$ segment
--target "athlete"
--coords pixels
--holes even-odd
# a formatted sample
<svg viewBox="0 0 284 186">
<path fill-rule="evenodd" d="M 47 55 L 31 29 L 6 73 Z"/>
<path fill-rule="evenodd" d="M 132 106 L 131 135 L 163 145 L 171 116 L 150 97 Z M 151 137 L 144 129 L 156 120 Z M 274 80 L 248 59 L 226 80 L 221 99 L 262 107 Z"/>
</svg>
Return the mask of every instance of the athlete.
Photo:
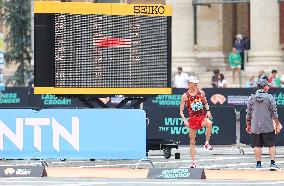
<svg viewBox="0 0 284 186">
<path fill-rule="evenodd" d="M 212 117 L 207 100 L 206 99 L 204 91 L 198 89 L 198 84 L 199 80 L 195 77 L 194 76 L 190 76 L 187 80 L 188 84 L 188 91 L 182 95 L 180 106 L 180 115 L 182 118 L 185 125 L 185 126 L 189 127 L 190 131 L 189 133 L 190 143 L 190 150 L 192 161 L 191 168 L 196 168 L 196 165 L 197 166 L 195 157 L 196 153 L 195 143 L 196 141 L 196 134 L 197 130 L 206 127 L 206 141 L 204 147 L 205 150 L 213 150 L 213 148 L 209 143 L 212 131 L 212 121 L 210 120 Z M 187 121 L 184 115 L 184 110 L 185 104 L 187 106 L 189 117 Z"/>
</svg>

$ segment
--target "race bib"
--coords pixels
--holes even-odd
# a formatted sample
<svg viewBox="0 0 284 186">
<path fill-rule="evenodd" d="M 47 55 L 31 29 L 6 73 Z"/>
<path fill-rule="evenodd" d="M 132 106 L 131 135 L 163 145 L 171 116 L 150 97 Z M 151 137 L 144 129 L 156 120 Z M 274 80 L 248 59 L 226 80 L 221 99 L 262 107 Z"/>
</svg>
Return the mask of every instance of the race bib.
<svg viewBox="0 0 284 186">
<path fill-rule="evenodd" d="M 197 99 L 199 100 L 195 100 L 191 103 L 191 107 L 192 111 L 196 111 L 195 112 L 203 109 L 204 106 L 203 105 L 201 99 Z"/>
</svg>

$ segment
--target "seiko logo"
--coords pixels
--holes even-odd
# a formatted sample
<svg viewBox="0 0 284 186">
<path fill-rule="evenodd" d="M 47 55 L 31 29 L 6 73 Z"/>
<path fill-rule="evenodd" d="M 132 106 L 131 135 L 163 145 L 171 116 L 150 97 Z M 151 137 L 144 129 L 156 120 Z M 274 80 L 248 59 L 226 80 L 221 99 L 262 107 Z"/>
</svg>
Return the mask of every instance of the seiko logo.
<svg viewBox="0 0 284 186">
<path fill-rule="evenodd" d="M 160 14 L 160 15 L 165 13 L 165 9 L 164 6 L 161 6 L 154 5 L 150 6 L 134 6 L 134 13 L 137 14 L 148 14 L 155 15 Z"/>
<path fill-rule="evenodd" d="M 15 170 L 12 168 L 6 168 L 4 171 L 5 175 L 11 175 L 15 173 Z"/>
<path fill-rule="evenodd" d="M 212 103 L 216 105 L 218 103 L 222 105 L 223 104 L 225 104 L 223 103 L 227 100 L 226 99 L 223 95 L 219 94 L 216 94 L 212 96 L 210 100 L 211 100 Z"/>
</svg>

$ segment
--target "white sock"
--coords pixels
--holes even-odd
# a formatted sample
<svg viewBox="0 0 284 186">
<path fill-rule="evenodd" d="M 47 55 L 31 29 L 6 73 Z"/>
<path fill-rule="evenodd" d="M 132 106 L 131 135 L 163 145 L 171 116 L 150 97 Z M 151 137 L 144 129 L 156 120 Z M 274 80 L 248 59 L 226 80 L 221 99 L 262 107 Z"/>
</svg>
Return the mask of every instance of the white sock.
<svg viewBox="0 0 284 186">
<path fill-rule="evenodd" d="M 206 140 L 205 145 L 210 143 L 207 141 Z"/>
</svg>

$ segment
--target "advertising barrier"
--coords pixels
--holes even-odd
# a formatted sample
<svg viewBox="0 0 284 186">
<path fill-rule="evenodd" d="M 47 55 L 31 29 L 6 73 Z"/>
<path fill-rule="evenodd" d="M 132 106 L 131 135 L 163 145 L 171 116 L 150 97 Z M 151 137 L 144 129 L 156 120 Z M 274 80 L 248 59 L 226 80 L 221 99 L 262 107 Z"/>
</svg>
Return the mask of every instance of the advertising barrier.
<svg viewBox="0 0 284 186">
<path fill-rule="evenodd" d="M 204 169 L 200 168 L 174 168 L 170 169 L 164 168 L 153 168 L 149 170 L 147 178 L 154 179 L 206 179 L 206 175 L 205 174 Z"/>
<path fill-rule="evenodd" d="M 210 106 L 229 106 L 233 107 L 238 110 L 239 110 L 246 106 L 249 96 L 257 90 L 254 88 L 205 88 L 202 90 L 206 93 L 206 97 Z M 147 98 L 149 99 L 143 104 L 147 107 L 174 107 L 179 105 L 182 94 L 188 90 L 186 89 L 173 89 L 173 94 L 171 95 L 159 95 Z M 273 95 L 275 99 L 278 106 L 284 106 L 284 89 L 282 88 L 274 88 L 276 89 L 271 89 L 270 88 L 269 93 Z"/>
<path fill-rule="evenodd" d="M 78 108 L 87 107 L 77 98 L 66 98 L 54 95 L 46 95 L 48 94 L 36 95 L 32 94 L 32 90 L 25 87 L 7 87 L 0 95 L 0 108 L 22 108 L 26 107 L 47 108 Z M 229 106 L 233 107 L 238 110 L 239 110 L 246 106 L 248 98 L 251 94 L 255 92 L 255 89 L 251 88 L 204 88 L 209 105 L 214 106 Z M 183 93 L 187 91 L 187 89 L 173 89 L 173 94 L 169 95 L 164 95 L 148 96 L 147 101 L 143 103 L 145 107 L 175 107 L 179 106 L 181 97 Z M 284 106 L 284 88 L 279 88 L 277 89 L 270 89 L 269 91 L 274 97 L 278 106 Z M 101 101 L 110 106 L 115 108 L 124 97 L 121 95 L 116 95 L 111 97 L 101 98 Z M 98 104 L 94 103 L 95 108 L 100 106 Z M 131 103 L 130 100 L 126 106 Z"/>
<path fill-rule="evenodd" d="M 38 95 L 33 94 L 33 89 L 25 87 L 6 87 L 5 90 L 0 92 L 0 108 L 35 108 L 39 109 L 44 108 L 86 108 L 86 105 L 82 102 L 76 97 L 70 98 L 72 97 L 66 97 L 55 95 L 46 94 Z M 111 107 L 115 107 L 124 99 L 124 95 L 115 95 L 108 97 L 100 98 L 102 102 Z M 102 107 L 98 104 L 93 101 L 92 105 L 96 108 L 100 108 Z M 127 108 L 132 102 L 128 101 L 123 108 Z"/>
<path fill-rule="evenodd" d="M 242 108 L 244 109 L 241 109 L 240 122 L 240 142 L 244 144 L 251 144 L 251 136 L 247 133 L 245 129 L 246 129 L 246 108 Z M 282 129 L 280 133 L 276 137 L 276 145 L 279 146 L 284 146 L 284 129 Z M 284 107 L 278 107 L 278 112 L 279 120 L 283 125 L 284 123 Z"/>
<path fill-rule="evenodd" d="M 147 127 L 147 139 L 157 139 L 172 140 L 180 142 L 181 145 L 189 145 L 189 128 L 184 126 L 184 124 L 179 114 L 179 107 L 146 107 L 145 110 L 149 119 L 149 124 Z M 226 145 L 235 144 L 236 140 L 236 116 L 232 107 L 211 107 L 210 109 L 213 116 L 213 123 L 212 134 L 211 138 L 210 143 L 220 145 Z M 197 131 L 197 135 L 196 142 L 197 145 L 203 145 L 205 141 L 205 134 L 206 130 L 204 128 Z M 185 116 L 187 114 L 185 109 Z"/>
<path fill-rule="evenodd" d="M 182 94 L 188 90 L 185 89 L 173 89 L 173 95 L 163 95 L 149 96 L 146 102 L 144 102 L 144 107 L 150 120 L 150 124 L 147 128 L 147 139 L 158 138 L 168 140 L 174 140 L 179 141 L 183 144 L 188 144 L 189 142 L 188 137 L 189 129 L 184 126 L 179 115 L 179 105 Z M 252 88 L 206 88 L 204 89 L 209 104 L 214 117 L 214 125 L 213 129 L 212 142 L 216 144 L 235 144 L 235 128 L 234 124 L 236 115 L 235 117 L 234 109 L 239 110 L 245 107 L 249 96 L 256 90 Z M 31 89 L 24 87 L 8 87 L 0 93 L 0 108 L 5 109 L 15 108 L 19 109 L 26 108 L 33 108 L 37 110 L 51 108 L 59 108 L 63 109 L 72 108 L 85 108 L 86 106 L 77 98 L 66 98 L 53 95 L 33 95 Z M 280 119 L 283 115 L 280 106 L 284 105 L 284 88 L 278 89 L 270 89 L 269 93 L 273 95 L 280 110 L 278 110 Z M 112 107 L 116 107 L 124 97 L 121 95 L 116 95 L 112 97 L 101 98 L 101 101 Z M 203 144 L 204 140 L 204 129 L 197 131 L 197 144 Z M 249 136 L 243 131 L 245 133 L 241 133 L 241 142 L 250 143 Z M 278 137 L 280 141 L 276 144 L 283 144 L 282 136 L 282 132 Z M 99 104 L 93 103 L 95 108 L 100 108 Z M 220 132 L 217 133 L 218 130 L 226 130 L 226 133 Z M 16 113 L 21 113 L 21 110 L 17 110 Z M 124 108 L 132 102 L 129 101 Z M 222 135 L 227 135 L 223 139 Z M 1 116 L 7 116 L 1 114 Z M 228 126 L 227 123 L 231 123 Z"/>
<path fill-rule="evenodd" d="M 0 108 L 20 108 L 29 107 L 28 98 L 28 89 L 24 87 L 20 87 L 14 88 L 16 87 L 6 87 L 4 91 L 1 91 L 0 96 Z"/>
<path fill-rule="evenodd" d="M 26 107 L 49 108 L 78 108 L 87 107 L 77 98 L 66 98 L 54 95 L 46 95 L 48 94 L 36 95 L 32 94 L 32 90 L 24 87 L 7 87 L 6 90 L 1 92 L 0 97 L 0 108 L 21 108 Z M 246 106 L 248 98 L 251 94 L 255 92 L 255 89 L 251 88 L 204 88 L 209 105 L 214 106 L 231 106 L 238 110 Z M 173 89 L 173 94 L 169 95 L 164 95 L 148 96 L 147 101 L 143 103 L 145 107 L 174 107 L 179 106 L 181 97 L 183 93 L 187 91 L 187 89 Z M 269 93 L 270 92 L 274 97 L 278 106 L 284 106 L 284 88 L 279 88 L 277 89 L 270 89 Z M 121 95 L 116 95 L 111 97 L 101 98 L 101 101 L 110 106 L 115 108 L 124 97 Z M 95 103 L 94 104 L 95 108 L 100 106 Z M 126 106 L 130 104 L 130 100 Z"/>
<path fill-rule="evenodd" d="M 206 95 L 209 105 L 216 106 L 233 106 L 235 109 L 240 110 L 244 107 L 246 107 L 247 102 L 250 95 L 254 93 L 257 90 L 254 88 L 204 88 L 206 89 L 202 89 L 205 91 Z M 282 88 L 270 88 L 269 93 L 273 95 L 275 99 L 278 106 L 284 106 L 284 89 Z"/>
<path fill-rule="evenodd" d="M 31 107 L 46 108 L 80 108 L 85 107 L 83 103 L 81 102 L 76 98 L 69 98 L 61 97 L 54 95 L 45 94 L 39 95 L 35 95 L 33 94 L 29 96 L 29 103 Z"/>
<path fill-rule="evenodd" d="M 173 89 L 173 94 L 169 95 L 165 95 L 149 96 L 145 103 L 144 104 L 145 107 L 175 107 L 179 106 L 182 94 L 186 92 L 188 90 L 186 89 L 175 89 L 177 88 Z"/>
<path fill-rule="evenodd" d="M 42 165 L 0 165 L 0 177 L 42 177 L 46 176 L 46 171 L 44 166 Z"/>
<path fill-rule="evenodd" d="M 140 159 L 146 157 L 146 115 L 143 110 L 135 109 L 128 110 L 124 109 L 46 109 L 38 112 L 28 109 L 0 109 L 0 157 L 8 159 L 45 158 L 53 158 L 92 159 Z"/>
</svg>

